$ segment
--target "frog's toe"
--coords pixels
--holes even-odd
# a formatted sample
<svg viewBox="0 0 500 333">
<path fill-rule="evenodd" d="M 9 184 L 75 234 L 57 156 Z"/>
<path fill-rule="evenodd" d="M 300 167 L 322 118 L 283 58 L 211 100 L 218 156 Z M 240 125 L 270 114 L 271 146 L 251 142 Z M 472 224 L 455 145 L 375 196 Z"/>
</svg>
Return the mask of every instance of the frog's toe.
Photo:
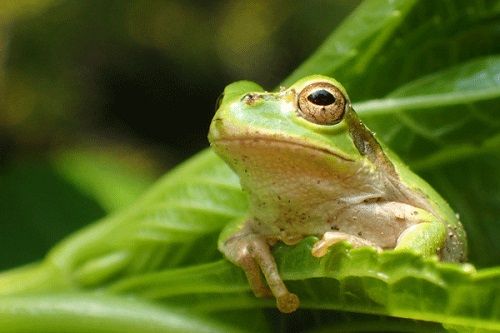
<svg viewBox="0 0 500 333">
<path fill-rule="evenodd" d="M 261 271 L 254 259 L 245 248 L 245 250 L 240 252 L 245 253 L 240 256 L 236 261 L 239 266 L 243 268 L 251 288 L 253 292 L 256 297 L 269 297 L 273 295 L 270 289 L 266 285 L 263 281 L 261 275 Z"/>
<path fill-rule="evenodd" d="M 252 285 L 252 290 L 255 296 L 261 298 L 269 298 L 273 296 L 273 295 L 270 289 L 262 285 L 256 285 L 258 286 Z"/>
<path fill-rule="evenodd" d="M 347 241 L 353 247 L 358 247 L 369 246 L 373 247 L 378 248 L 376 245 L 369 241 L 359 237 L 341 232 L 327 232 L 323 235 L 322 239 L 318 240 L 313 246 L 311 252 L 313 256 L 317 257 L 321 257 L 327 254 L 330 247 L 342 241 Z"/>
<path fill-rule="evenodd" d="M 276 298 L 277 307 L 281 312 L 286 313 L 290 313 L 296 311 L 300 304 L 300 300 L 299 300 L 298 296 L 292 293 L 286 293 L 282 295 L 281 295 Z"/>
</svg>

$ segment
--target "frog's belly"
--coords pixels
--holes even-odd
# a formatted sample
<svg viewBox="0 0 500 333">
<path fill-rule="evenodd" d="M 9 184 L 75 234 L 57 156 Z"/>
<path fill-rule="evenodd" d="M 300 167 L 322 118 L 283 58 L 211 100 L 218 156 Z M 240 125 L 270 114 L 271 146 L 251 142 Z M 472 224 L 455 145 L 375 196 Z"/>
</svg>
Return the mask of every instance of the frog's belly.
<svg viewBox="0 0 500 333">
<path fill-rule="evenodd" d="M 413 206 L 396 202 L 375 202 L 371 203 L 363 203 L 342 207 L 318 208 L 318 210 L 312 209 L 306 213 L 304 212 L 295 216 L 282 216 L 274 223 L 277 228 L 269 229 L 265 232 L 270 238 L 282 240 L 286 243 L 293 243 L 309 235 L 321 236 L 327 231 L 340 231 L 364 239 L 382 248 L 394 248 L 401 233 L 409 227 L 420 222 Z M 305 215 L 309 217 L 305 219 L 300 218 Z"/>
</svg>

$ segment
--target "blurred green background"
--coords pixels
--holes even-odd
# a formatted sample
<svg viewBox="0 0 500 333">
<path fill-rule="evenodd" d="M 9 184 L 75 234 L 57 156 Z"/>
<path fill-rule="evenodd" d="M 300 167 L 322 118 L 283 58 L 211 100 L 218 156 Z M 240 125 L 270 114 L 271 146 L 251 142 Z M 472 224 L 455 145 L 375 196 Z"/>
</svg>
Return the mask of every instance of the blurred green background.
<svg viewBox="0 0 500 333">
<path fill-rule="evenodd" d="M 206 134 L 216 99 L 226 84 L 245 78 L 258 82 L 271 91 L 321 43 L 326 36 L 359 2 L 351 0 L 329 1 L 275 1 L 124 0 L 1 0 L 0 5 L 0 270 L 39 259 L 51 246 L 67 234 L 129 203 L 172 166 L 207 146 Z"/>
</svg>

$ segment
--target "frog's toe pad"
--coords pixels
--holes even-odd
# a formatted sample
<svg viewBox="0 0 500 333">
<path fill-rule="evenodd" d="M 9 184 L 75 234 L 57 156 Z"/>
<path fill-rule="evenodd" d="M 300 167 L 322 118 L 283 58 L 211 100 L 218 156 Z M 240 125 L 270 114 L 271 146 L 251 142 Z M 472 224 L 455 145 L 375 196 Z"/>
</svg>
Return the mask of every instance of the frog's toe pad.
<svg viewBox="0 0 500 333">
<path fill-rule="evenodd" d="M 300 301 L 297 295 L 296 295 L 292 293 L 286 293 L 286 294 L 279 296 L 276 300 L 277 306 L 279 310 L 280 311 L 284 313 L 290 313 L 295 311 L 299 307 Z"/>
</svg>

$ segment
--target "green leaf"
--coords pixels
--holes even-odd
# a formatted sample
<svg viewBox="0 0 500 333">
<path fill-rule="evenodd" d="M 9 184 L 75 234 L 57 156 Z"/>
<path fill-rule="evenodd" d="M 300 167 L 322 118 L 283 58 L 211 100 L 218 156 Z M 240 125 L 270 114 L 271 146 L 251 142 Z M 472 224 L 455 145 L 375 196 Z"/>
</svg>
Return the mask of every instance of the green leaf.
<svg viewBox="0 0 500 333">
<path fill-rule="evenodd" d="M 94 332 L 99 333 L 122 332 L 243 332 L 243 330 L 218 322 L 169 308 L 148 303 L 138 300 L 92 294 L 54 294 L 50 295 L 39 295 L 8 297 L 0 298 L 0 331 L 5 332 L 76 332 Z"/>
<path fill-rule="evenodd" d="M 304 76 L 314 74 L 332 75 L 340 69 L 350 66 L 354 69 L 363 67 L 383 46 L 394 31 L 401 23 L 417 2 L 416 0 L 399 0 L 388 2 L 384 0 L 364 1 L 325 41 L 322 46 L 289 76 L 283 83 L 286 87 Z"/>
<path fill-rule="evenodd" d="M 500 9 L 499 1 L 470 0 L 438 1 L 408 0 L 390 1 L 378 0 L 376 1 L 365 1 L 331 34 L 312 56 L 294 71 L 285 81 L 287 85 L 306 75 L 315 74 L 323 74 L 335 77 L 345 86 L 354 100 L 362 100 L 382 96 L 402 85 L 423 75 L 476 57 L 494 54 L 500 51 L 499 39 Z"/>
<path fill-rule="evenodd" d="M 298 280 L 297 284 L 288 283 L 292 291 L 294 287 L 305 291 L 301 293 L 303 305 L 318 308 L 339 308 L 345 310 L 374 313 L 383 313 L 393 316 L 434 321 L 443 323 L 490 329 L 500 329 L 500 296 L 497 289 L 500 284 L 500 269 L 487 269 L 475 272 L 471 266 L 443 263 L 436 260 L 422 258 L 413 254 L 388 251 L 378 255 L 372 248 L 364 248 L 349 250 L 349 246 L 342 244 L 331 249 L 327 257 L 319 259 L 313 259 L 310 253 L 314 239 L 308 239 L 292 250 L 287 250 L 283 247 L 276 249 L 275 254 L 284 276 L 292 280 Z"/>
<path fill-rule="evenodd" d="M 274 253 L 282 276 L 291 290 L 301 296 L 301 309 L 330 309 L 395 316 L 484 329 L 500 329 L 500 295 L 497 290 L 500 285 L 500 268 L 477 271 L 470 265 L 462 265 L 439 262 L 435 259 L 425 259 L 411 253 L 388 251 L 379 254 L 372 248 L 351 249 L 346 243 L 333 246 L 327 255 L 319 259 L 311 256 L 311 250 L 316 238 L 311 237 L 292 247 L 281 245 L 275 248 Z M 126 293 L 188 307 L 196 311 L 209 312 L 249 308 L 261 305 L 274 307 L 272 300 L 258 300 L 251 295 L 242 293 L 250 288 L 241 270 L 224 261 L 148 274 L 123 280 L 110 286 L 112 293 Z"/>
<path fill-rule="evenodd" d="M 238 177 L 210 151 L 205 151 L 169 173 L 133 205 L 74 235 L 54 248 L 47 259 L 65 271 L 70 270 L 78 282 L 84 285 L 96 285 L 120 274 L 133 274 L 155 270 L 161 267 L 176 267 L 184 264 L 210 261 L 220 256 L 216 248 L 216 240 L 219 230 L 232 220 L 244 214 L 247 204 L 244 195 L 240 190 Z"/>
<path fill-rule="evenodd" d="M 149 161 L 130 149 L 123 151 L 114 151 L 110 149 L 96 148 L 72 147 L 74 148 L 58 152 L 53 155 L 51 160 L 55 170 L 68 181 L 90 197 L 94 198 L 108 213 L 131 204 L 154 182 L 154 174 L 149 165 Z M 131 155 L 135 157 L 134 161 L 127 159 Z"/>
<path fill-rule="evenodd" d="M 500 56 L 494 56 L 477 59 L 418 79 L 399 88 L 383 99 L 354 104 L 355 108 L 373 131 L 402 158 L 415 168 L 420 170 L 480 154 L 496 151 L 500 143 L 500 120 L 497 116 L 497 103 L 500 98 Z"/>
</svg>

